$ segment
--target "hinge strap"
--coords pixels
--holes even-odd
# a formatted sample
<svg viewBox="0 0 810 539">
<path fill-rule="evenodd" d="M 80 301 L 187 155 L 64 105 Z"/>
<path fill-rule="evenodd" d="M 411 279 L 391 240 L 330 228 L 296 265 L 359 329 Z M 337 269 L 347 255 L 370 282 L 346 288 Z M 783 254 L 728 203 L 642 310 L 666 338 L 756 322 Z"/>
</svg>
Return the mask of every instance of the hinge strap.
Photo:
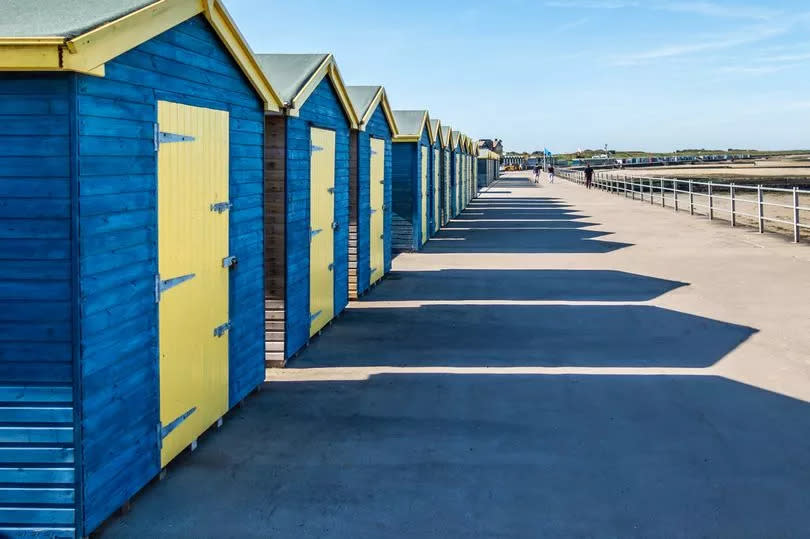
<svg viewBox="0 0 810 539">
<path fill-rule="evenodd" d="M 195 274 L 192 273 L 165 280 L 160 280 L 160 274 L 155 275 L 155 294 L 156 302 L 160 301 L 162 293 L 169 289 L 179 285 L 194 278 Z"/>
<path fill-rule="evenodd" d="M 161 442 L 165 438 L 174 430 L 184 421 L 189 417 L 196 411 L 196 407 L 193 407 L 172 421 L 164 427 L 160 424 L 160 436 Z"/>
</svg>

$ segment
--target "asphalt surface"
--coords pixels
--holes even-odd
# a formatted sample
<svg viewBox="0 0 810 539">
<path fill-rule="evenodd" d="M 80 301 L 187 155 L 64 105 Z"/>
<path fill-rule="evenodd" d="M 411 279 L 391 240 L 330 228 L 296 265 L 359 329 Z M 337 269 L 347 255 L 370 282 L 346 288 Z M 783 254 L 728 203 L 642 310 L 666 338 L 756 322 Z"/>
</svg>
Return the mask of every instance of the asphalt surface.
<svg viewBox="0 0 810 539">
<path fill-rule="evenodd" d="M 810 528 L 810 285 L 810 250 L 777 237 L 736 230 L 564 182 L 536 186 L 512 174 L 488 189 L 419 252 L 399 256 L 392 274 L 345 313 L 284 370 L 270 371 L 264 389 L 228 416 L 222 429 L 204 437 L 195 453 L 186 453 L 170 465 L 167 479 L 149 486 L 133 500 L 132 511 L 109 521 L 102 537 L 486 538 L 583 537 L 806 537 Z"/>
</svg>

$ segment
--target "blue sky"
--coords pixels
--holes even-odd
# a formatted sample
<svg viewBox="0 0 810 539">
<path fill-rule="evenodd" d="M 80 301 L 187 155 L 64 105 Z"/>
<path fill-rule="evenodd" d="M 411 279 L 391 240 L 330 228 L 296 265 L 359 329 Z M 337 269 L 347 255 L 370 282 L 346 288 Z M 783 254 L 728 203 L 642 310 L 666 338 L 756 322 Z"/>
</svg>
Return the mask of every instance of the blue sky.
<svg viewBox="0 0 810 539">
<path fill-rule="evenodd" d="M 663 151 L 689 147 L 721 148 L 736 147 L 767 149 L 810 148 L 810 3 L 806 0 L 744 1 L 638 0 L 518 0 L 443 2 L 432 0 L 299 0 L 284 2 L 261 0 L 224 0 L 227 7 L 255 52 L 333 52 L 347 84 L 384 84 L 394 109 L 421 109 L 476 138 L 502 138 L 508 150 L 531 150 L 546 147 L 557 152 L 593 147 Z"/>
</svg>

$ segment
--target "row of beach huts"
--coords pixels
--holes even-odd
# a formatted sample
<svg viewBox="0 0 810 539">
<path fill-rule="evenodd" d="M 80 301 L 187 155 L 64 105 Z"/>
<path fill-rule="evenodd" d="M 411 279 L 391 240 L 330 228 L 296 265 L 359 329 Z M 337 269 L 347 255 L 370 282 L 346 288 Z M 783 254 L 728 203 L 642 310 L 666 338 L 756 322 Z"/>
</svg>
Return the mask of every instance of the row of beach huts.
<svg viewBox="0 0 810 539">
<path fill-rule="evenodd" d="M 417 250 L 497 176 L 499 156 L 425 111 L 393 111 L 382 86 L 346 86 L 331 54 L 253 54 L 219 0 L 11 1 L 0 22 L 0 417 L 0 537 L 69 537 L 89 535 L 201 435 L 265 380 L 265 366 L 282 366 L 347 306 L 349 300 L 361 296 L 391 269 L 392 253 Z"/>
</svg>

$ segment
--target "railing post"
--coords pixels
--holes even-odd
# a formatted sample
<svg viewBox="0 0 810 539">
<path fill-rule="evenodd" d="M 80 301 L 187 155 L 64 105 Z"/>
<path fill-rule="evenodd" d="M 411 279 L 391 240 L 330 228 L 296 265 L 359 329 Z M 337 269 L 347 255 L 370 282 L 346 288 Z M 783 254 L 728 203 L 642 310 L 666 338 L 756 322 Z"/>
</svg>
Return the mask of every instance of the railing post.
<svg viewBox="0 0 810 539">
<path fill-rule="evenodd" d="M 635 178 L 631 178 L 630 182 L 631 194 L 631 199 L 634 200 L 636 199 L 636 189 Z"/>
<path fill-rule="evenodd" d="M 653 205 L 654 203 L 654 196 L 653 183 L 653 179 L 649 179 L 649 184 L 650 204 Z"/>
<path fill-rule="evenodd" d="M 794 186 L 793 189 L 793 212 L 794 234 L 794 242 L 799 244 L 800 240 L 800 224 L 799 195 L 798 188 Z"/>
<path fill-rule="evenodd" d="M 665 207 L 665 195 L 664 184 L 664 180 L 663 177 L 660 181 L 660 190 L 662 201 L 661 199 L 662 207 Z"/>
<path fill-rule="evenodd" d="M 694 215 L 694 197 L 693 184 L 692 180 L 688 181 L 689 203 L 689 207 L 690 215 Z"/>
<path fill-rule="evenodd" d="M 758 227 L 759 233 L 764 233 L 764 211 L 763 196 L 762 185 L 758 185 L 757 188 L 758 214 Z"/>
<path fill-rule="evenodd" d="M 735 185 L 731 182 L 729 189 L 730 194 L 730 198 L 731 216 L 730 215 L 731 226 L 734 227 L 736 226 L 736 194 Z"/>
<path fill-rule="evenodd" d="M 711 180 L 708 183 L 708 214 L 710 220 L 713 220 L 714 213 L 713 202 L 713 186 Z"/>
<path fill-rule="evenodd" d="M 674 210 L 677 214 L 679 208 L 678 201 L 678 187 L 677 180 L 673 178 L 672 182 L 673 194 L 673 200 Z"/>
</svg>

